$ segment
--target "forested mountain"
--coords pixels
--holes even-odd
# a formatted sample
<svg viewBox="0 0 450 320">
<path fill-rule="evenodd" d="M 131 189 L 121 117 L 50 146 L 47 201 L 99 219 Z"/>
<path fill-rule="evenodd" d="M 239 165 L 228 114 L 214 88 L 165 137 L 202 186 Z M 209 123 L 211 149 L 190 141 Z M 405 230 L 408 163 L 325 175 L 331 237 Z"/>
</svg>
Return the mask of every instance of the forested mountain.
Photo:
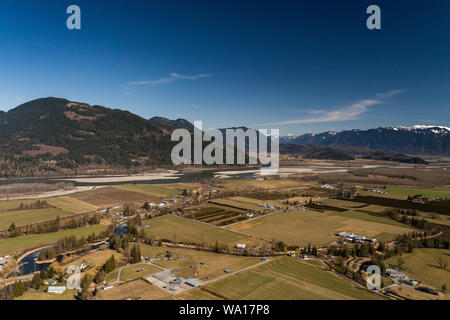
<svg viewBox="0 0 450 320">
<path fill-rule="evenodd" d="M 86 165 L 96 164 L 106 166 L 130 167 L 142 165 L 152 165 L 171 164 L 170 153 L 174 142 L 169 141 L 172 127 L 144 119 L 127 111 L 112 109 L 101 106 L 94 106 L 58 98 L 44 98 L 28 102 L 0 115 L 0 152 L 3 157 L 0 167 L 4 172 L 10 165 L 17 166 L 17 162 L 29 162 L 36 166 L 41 166 L 60 168 L 74 168 Z"/>
</svg>

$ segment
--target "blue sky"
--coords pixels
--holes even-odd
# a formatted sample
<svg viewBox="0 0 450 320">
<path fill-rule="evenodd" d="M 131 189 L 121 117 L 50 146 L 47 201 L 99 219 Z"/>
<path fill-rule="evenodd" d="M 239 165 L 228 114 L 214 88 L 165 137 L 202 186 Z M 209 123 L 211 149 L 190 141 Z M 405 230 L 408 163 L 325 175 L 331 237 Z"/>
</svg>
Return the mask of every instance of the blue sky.
<svg viewBox="0 0 450 320">
<path fill-rule="evenodd" d="M 55 0 L 1 0 L 0 5 L 0 109 L 5 111 L 31 99 L 50 96 L 129 110 L 143 117 L 161 116 L 203 121 L 204 128 L 243 125 L 258 128 L 279 128 L 282 134 L 314 132 L 399 125 L 432 124 L 449 126 L 450 119 L 450 2 L 445 0 L 417 1 L 369 1 L 359 0 L 335 1 L 191 0 L 174 1 L 112 0 L 107 1 Z M 66 28 L 66 8 L 72 4 L 80 5 L 82 13 L 82 30 L 72 32 Z M 366 7 L 375 3 L 381 7 L 382 30 L 366 29 Z"/>
</svg>

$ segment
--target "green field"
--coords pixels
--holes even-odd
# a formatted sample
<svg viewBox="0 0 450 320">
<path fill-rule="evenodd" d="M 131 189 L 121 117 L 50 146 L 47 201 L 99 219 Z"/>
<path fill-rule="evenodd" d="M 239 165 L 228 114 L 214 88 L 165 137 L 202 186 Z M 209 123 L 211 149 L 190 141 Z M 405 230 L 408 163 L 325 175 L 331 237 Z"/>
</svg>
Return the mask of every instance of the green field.
<svg viewBox="0 0 450 320">
<path fill-rule="evenodd" d="M 77 213 L 81 213 L 93 211 L 97 209 L 97 207 L 88 203 L 81 201 L 77 199 L 66 196 L 62 196 L 64 197 L 50 198 L 45 200 L 51 205 L 61 209 L 68 212 Z"/>
<path fill-rule="evenodd" d="M 363 289 L 356 288 L 351 282 L 338 276 L 332 272 L 326 270 L 322 267 L 304 263 L 296 259 L 286 257 L 282 257 L 268 263 L 212 283 L 206 286 L 206 288 L 228 299 L 263 300 L 269 300 L 332 299 L 342 300 L 353 299 L 380 299 L 380 296 L 369 292 Z"/>
<path fill-rule="evenodd" d="M 157 185 L 151 184 L 125 184 L 127 185 L 123 185 L 115 186 L 115 188 L 122 190 L 134 192 L 139 192 L 150 196 L 157 197 L 172 197 L 181 194 L 181 191 Z"/>
<path fill-rule="evenodd" d="M 425 249 L 419 248 L 420 249 L 415 248 L 411 254 L 404 254 L 402 257 L 405 262 L 406 274 L 415 280 L 420 281 L 437 289 L 441 289 L 442 284 L 446 284 L 448 289 L 450 286 L 450 250 L 430 248 Z M 398 257 L 394 256 L 385 261 L 387 264 L 398 265 Z M 447 261 L 448 265 L 446 270 L 440 268 L 438 262 L 439 258 Z M 450 298 L 448 292 L 446 298 Z"/>
<path fill-rule="evenodd" d="M 229 229 L 238 231 L 258 237 L 261 237 L 269 240 L 273 239 L 282 241 L 288 244 L 297 245 L 304 247 L 310 243 L 313 245 L 324 245 L 337 240 L 333 235 L 339 232 L 344 231 L 351 232 L 369 237 L 374 238 L 383 233 L 389 233 L 392 239 L 395 235 L 410 232 L 412 229 L 389 224 L 365 220 L 339 214 L 335 212 L 316 212 L 307 210 L 300 213 L 277 213 L 266 215 L 256 219 L 247 220 L 230 226 Z"/>
<path fill-rule="evenodd" d="M 98 234 L 106 229 L 106 227 L 102 225 L 96 225 L 87 227 L 75 229 L 71 229 L 53 233 L 36 234 L 14 238 L 5 239 L 0 241 L 0 256 L 8 254 L 19 253 L 27 248 L 31 248 L 42 245 L 54 243 L 58 240 L 67 236 L 75 235 L 79 238 L 86 237 L 94 232 Z"/>
<path fill-rule="evenodd" d="M 145 244 L 140 244 L 141 252 L 143 256 L 154 258 L 164 258 L 167 251 L 168 251 L 176 256 L 173 260 L 162 260 L 154 261 L 153 263 L 162 267 L 172 269 L 178 277 L 196 277 L 202 280 L 213 279 L 218 277 L 224 275 L 224 270 L 227 269 L 234 272 L 261 262 L 261 259 L 253 257 L 245 257 L 221 254 L 196 250 L 173 248 L 168 248 L 144 245 Z M 204 265 L 200 264 L 205 261 Z"/>
<path fill-rule="evenodd" d="M 21 203 L 25 205 L 29 205 L 34 204 L 37 200 L 38 199 L 34 200 L 10 200 L 0 201 L 0 211 L 4 211 L 8 210 L 19 209 Z"/>
<path fill-rule="evenodd" d="M 72 214 L 62 210 L 58 208 L 46 208 L 42 209 L 38 209 L 18 210 L 6 211 L 0 212 L 0 230 L 7 230 L 14 221 L 16 227 L 28 225 L 45 221 L 54 219 L 58 216 L 61 218 L 66 216 L 70 216 Z"/>
<path fill-rule="evenodd" d="M 252 244 L 261 242 L 260 241 L 256 241 L 250 237 L 239 234 L 238 233 L 223 229 L 207 224 L 195 221 L 190 219 L 178 217 L 173 215 L 165 215 L 163 216 L 143 221 L 143 223 L 151 224 L 149 228 L 145 229 L 147 236 L 151 236 L 157 238 L 164 238 L 173 241 L 175 236 L 177 242 L 193 242 L 201 244 L 202 243 L 212 245 L 214 245 L 216 241 L 232 246 L 238 243 Z"/>
<path fill-rule="evenodd" d="M 264 209 L 256 204 L 260 203 L 268 202 L 266 201 L 258 200 L 250 198 L 242 197 L 229 197 L 231 198 L 216 199 L 209 201 L 212 203 L 235 207 L 244 210 L 261 210 Z"/>
</svg>

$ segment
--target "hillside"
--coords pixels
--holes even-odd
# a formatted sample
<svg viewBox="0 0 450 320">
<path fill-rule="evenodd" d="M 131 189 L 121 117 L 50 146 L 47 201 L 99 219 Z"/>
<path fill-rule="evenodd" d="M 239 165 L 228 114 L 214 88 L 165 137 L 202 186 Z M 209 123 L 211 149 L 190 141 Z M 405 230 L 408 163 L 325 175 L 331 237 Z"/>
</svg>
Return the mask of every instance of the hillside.
<svg viewBox="0 0 450 320">
<path fill-rule="evenodd" d="M 194 125 L 190 122 L 184 119 L 180 119 L 172 120 L 162 117 L 155 116 L 148 120 L 164 125 L 169 126 L 176 128 L 185 129 L 186 129 L 192 132 L 194 131 Z"/>
<path fill-rule="evenodd" d="M 37 171 L 55 171 L 59 168 L 74 169 L 85 166 L 108 166 L 129 167 L 144 165 L 149 166 L 153 165 L 170 164 L 171 143 L 170 139 L 171 127 L 144 119 L 127 111 L 112 109 L 101 106 L 93 106 L 58 98 L 44 98 L 28 102 L 0 115 L 0 151 L 3 156 L 0 168 L 0 176 L 12 175 L 19 176 L 32 174 Z"/>
<path fill-rule="evenodd" d="M 385 150 L 398 153 L 415 154 L 440 155 L 450 155 L 450 128 L 438 126 L 416 126 L 412 127 L 393 127 L 364 130 L 348 130 L 340 132 L 333 132 L 331 131 L 318 134 L 306 134 L 295 137 L 281 137 L 280 143 L 299 144 L 313 144 L 325 146 L 343 146 L 364 147 L 373 150 Z"/>
</svg>

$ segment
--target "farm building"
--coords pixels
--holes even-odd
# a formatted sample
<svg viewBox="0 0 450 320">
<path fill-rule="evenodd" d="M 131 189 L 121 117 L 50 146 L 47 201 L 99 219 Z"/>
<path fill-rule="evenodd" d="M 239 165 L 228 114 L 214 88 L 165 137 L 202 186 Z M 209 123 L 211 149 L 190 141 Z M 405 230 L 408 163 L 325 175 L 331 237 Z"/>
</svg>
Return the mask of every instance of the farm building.
<svg viewBox="0 0 450 320">
<path fill-rule="evenodd" d="M 178 277 L 170 281 L 170 284 L 181 284 L 182 282 L 182 278 Z"/>
<path fill-rule="evenodd" d="M 193 287 L 195 287 L 199 286 L 199 283 L 193 280 L 189 280 L 185 282 L 187 284 Z"/>
<path fill-rule="evenodd" d="M 62 286 L 49 286 L 47 292 L 49 293 L 56 294 L 60 294 L 64 293 L 64 292 L 66 289 L 66 287 Z"/>
<path fill-rule="evenodd" d="M 242 249 L 246 249 L 246 244 L 236 244 L 236 248 Z"/>
</svg>

